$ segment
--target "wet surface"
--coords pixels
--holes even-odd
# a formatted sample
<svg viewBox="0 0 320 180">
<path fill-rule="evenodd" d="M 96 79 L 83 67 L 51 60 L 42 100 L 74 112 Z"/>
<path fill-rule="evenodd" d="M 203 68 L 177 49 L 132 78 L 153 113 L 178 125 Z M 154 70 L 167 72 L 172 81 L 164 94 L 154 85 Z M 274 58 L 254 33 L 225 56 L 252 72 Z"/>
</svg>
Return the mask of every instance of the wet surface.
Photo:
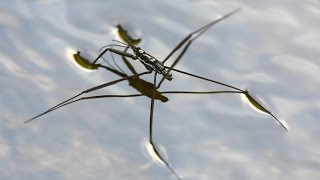
<svg viewBox="0 0 320 180">
<path fill-rule="evenodd" d="M 249 89 L 257 99 L 261 99 L 271 112 L 288 123 L 289 131 L 285 131 L 272 117 L 255 112 L 236 94 L 196 95 L 168 95 L 169 102 L 155 102 L 154 136 L 165 152 L 169 162 L 178 174 L 187 179 L 320 179 L 319 105 L 319 79 L 320 2 L 315 0 L 301 1 L 293 0 L 256 2 L 226 1 L 222 2 L 204 1 L 134 1 L 68 1 L 50 0 L 19 1 L 0 1 L 0 83 L 1 87 L 0 100 L 0 179 L 176 179 L 167 169 L 146 157 L 140 145 L 148 136 L 150 100 L 146 97 L 94 100 L 74 104 L 58 110 L 27 124 L 22 124 L 26 120 L 85 89 L 119 78 L 116 74 L 105 71 L 88 72 L 76 66 L 71 55 L 78 50 L 88 59 L 94 59 L 102 46 L 112 43 L 116 23 L 121 23 L 135 36 L 142 37 L 141 48 L 161 60 L 165 58 L 172 48 L 189 33 L 209 22 L 237 8 L 243 8 L 240 12 L 216 25 L 193 43 L 177 68 L 186 71 L 230 84 L 243 89 Z M 220 86 L 172 72 L 174 80 L 162 84 L 161 91 L 182 90 L 223 90 Z M 124 82 L 92 94 L 129 94 L 137 92 Z M 135 64 L 139 72 L 145 70 L 143 66 Z M 145 76 L 146 80 L 152 81 L 152 76 Z"/>
</svg>

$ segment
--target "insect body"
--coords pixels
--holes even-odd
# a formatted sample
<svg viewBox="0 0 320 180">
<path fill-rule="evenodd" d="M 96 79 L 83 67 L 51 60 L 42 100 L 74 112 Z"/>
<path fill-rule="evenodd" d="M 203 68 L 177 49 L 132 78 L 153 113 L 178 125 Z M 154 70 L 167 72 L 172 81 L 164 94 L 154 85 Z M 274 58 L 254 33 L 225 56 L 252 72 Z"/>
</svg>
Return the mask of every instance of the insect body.
<svg viewBox="0 0 320 180">
<path fill-rule="evenodd" d="M 148 70 L 155 71 L 158 73 L 163 75 L 166 79 L 171 81 L 172 79 L 172 74 L 169 73 L 164 66 L 165 65 L 154 57 L 147 53 L 142 49 L 140 47 L 136 47 L 136 45 L 140 43 L 141 39 L 142 38 L 134 39 L 133 39 L 123 27 L 119 24 L 115 26 L 118 28 L 118 33 L 122 40 L 124 40 L 128 45 L 126 46 L 128 46 L 124 52 L 130 47 L 133 51 L 135 55 L 130 55 L 128 54 L 129 57 L 134 60 L 139 59 L 139 60 Z"/>
<path fill-rule="evenodd" d="M 149 54 L 145 52 L 145 51 L 138 47 L 132 47 L 133 50 L 136 56 L 132 59 L 139 59 L 142 64 L 149 70 L 152 70 L 158 73 L 163 75 L 167 80 L 171 81 L 172 79 L 172 74 L 169 73 L 166 69 L 166 68 L 163 63 L 159 61 L 155 58 Z"/>
<path fill-rule="evenodd" d="M 94 65 L 102 56 L 104 54 L 108 51 L 119 55 L 122 56 L 130 58 L 134 60 L 138 60 L 145 66 L 147 70 L 156 72 L 163 75 L 164 78 L 170 81 L 172 80 L 172 74 L 169 73 L 167 69 L 162 62 L 161 62 L 154 57 L 147 53 L 139 47 L 136 47 L 128 41 L 127 47 L 131 49 L 133 49 L 132 50 L 134 54 L 131 54 L 125 51 L 121 51 L 116 49 L 110 48 L 106 48 L 93 62 Z"/>
</svg>

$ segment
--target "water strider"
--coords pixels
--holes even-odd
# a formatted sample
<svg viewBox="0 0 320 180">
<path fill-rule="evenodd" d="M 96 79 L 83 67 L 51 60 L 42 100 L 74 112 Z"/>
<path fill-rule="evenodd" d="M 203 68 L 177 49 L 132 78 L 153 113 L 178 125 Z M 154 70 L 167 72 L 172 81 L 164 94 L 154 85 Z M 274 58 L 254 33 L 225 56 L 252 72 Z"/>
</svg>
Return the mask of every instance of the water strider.
<svg viewBox="0 0 320 180">
<path fill-rule="evenodd" d="M 166 58 L 161 61 L 137 46 L 141 39 L 133 39 L 121 25 L 117 25 L 119 35 L 124 42 L 119 42 L 103 47 L 101 52 L 96 59 L 92 62 L 82 57 L 79 51 L 74 55 L 74 59 L 83 67 L 89 69 L 94 69 L 103 68 L 120 76 L 122 78 L 87 89 L 76 95 L 62 102 L 42 113 L 24 122 L 27 123 L 54 110 L 75 102 L 90 99 L 124 97 L 129 97 L 146 96 L 151 99 L 149 117 L 149 142 L 154 152 L 166 167 L 180 180 L 180 177 L 161 154 L 157 147 L 153 137 L 153 124 L 154 100 L 157 99 L 163 102 L 168 101 L 168 98 L 163 95 L 176 93 L 183 94 L 205 94 L 228 93 L 234 93 L 243 94 L 252 105 L 259 110 L 270 115 L 281 124 L 283 128 L 287 130 L 286 126 L 275 116 L 255 99 L 250 94 L 248 90 L 243 90 L 234 86 L 184 71 L 174 68 L 175 66 L 181 59 L 193 41 L 199 37 L 211 27 L 217 23 L 229 17 L 239 11 L 241 9 L 237 9 L 209 23 L 186 36 L 166 57 Z M 174 79 L 172 71 L 197 78 L 205 81 L 214 83 L 228 88 L 231 90 L 221 91 L 207 91 L 203 92 L 185 91 L 159 91 L 159 89 L 164 80 L 172 81 Z M 119 95 L 104 95 L 79 97 L 85 94 L 116 84 L 125 80 L 129 81 L 129 85 L 135 88 L 141 94 Z M 118 67 L 118 69 L 110 65 L 108 66 L 98 63 L 100 59 L 104 60 L 103 55 L 108 51 L 114 54 L 120 55 L 125 63 L 132 73 L 132 75 L 128 75 Z M 129 59 L 134 60 L 138 60 L 147 70 L 138 74 L 129 61 Z M 165 63 L 172 55 L 182 47 L 184 47 L 170 66 L 166 66 Z M 148 82 L 140 78 L 140 76 L 153 73 L 153 82 Z M 157 83 L 157 75 L 161 75 L 161 80 Z M 119 48 L 126 48 L 123 50 L 117 49 Z"/>
</svg>

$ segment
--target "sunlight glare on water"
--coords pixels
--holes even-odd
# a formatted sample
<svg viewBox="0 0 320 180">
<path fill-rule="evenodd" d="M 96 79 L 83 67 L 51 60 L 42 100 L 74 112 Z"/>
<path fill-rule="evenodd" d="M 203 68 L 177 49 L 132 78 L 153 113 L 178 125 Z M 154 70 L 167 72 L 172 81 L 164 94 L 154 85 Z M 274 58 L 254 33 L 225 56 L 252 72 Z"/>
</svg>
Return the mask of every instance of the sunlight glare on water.
<svg viewBox="0 0 320 180">
<path fill-rule="evenodd" d="M 150 157 L 153 161 L 162 165 L 165 166 L 165 164 L 164 163 L 154 151 L 152 145 L 150 143 L 148 138 L 145 138 L 141 143 L 141 148 L 142 150 L 149 159 Z M 156 143 L 157 148 L 162 156 L 167 162 L 168 159 L 167 154 L 163 146 L 162 146 L 158 143 Z"/>
</svg>

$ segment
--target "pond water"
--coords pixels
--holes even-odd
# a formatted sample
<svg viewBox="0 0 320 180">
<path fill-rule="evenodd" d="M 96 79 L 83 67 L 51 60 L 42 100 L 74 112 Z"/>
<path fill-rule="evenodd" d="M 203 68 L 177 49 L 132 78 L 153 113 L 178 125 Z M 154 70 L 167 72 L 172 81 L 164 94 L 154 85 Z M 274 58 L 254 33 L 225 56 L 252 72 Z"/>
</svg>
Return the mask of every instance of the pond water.
<svg viewBox="0 0 320 180">
<path fill-rule="evenodd" d="M 169 102 L 156 102 L 154 116 L 154 137 L 166 153 L 169 163 L 183 179 L 320 179 L 320 141 L 319 120 L 320 96 L 318 92 L 320 85 L 320 45 L 320 0 L 249 1 L 169 0 L 153 1 L 139 0 L 135 1 L 37 0 L 24 1 L 20 0 L 7 1 L 1 0 L 0 5 L 0 86 L 0 179 L 176 179 L 167 168 L 154 162 L 148 155 L 143 144 L 148 136 L 150 99 L 144 97 L 130 98 L 115 98 L 83 101 L 52 112 L 28 124 L 24 121 L 71 97 L 88 88 L 120 78 L 104 70 L 87 72 L 76 66 L 71 55 L 79 49 L 88 59 L 94 59 L 102 46 L 109 44 L 115 39 L 115 24 L 120 23 L 135 37 L 142 37 L 141 48 L 159 59 L 164 59 L 174 46 L 189 33 L 237 8 L 241 8 L 240 12 L 214 26 L 193 43 L 176 68 L 233 85 L 242 89 L 249 89 L 255 97 L 262 100 L 271 112 L 287 123 L 289 128 L 288 133 L 270 116 L 257 113 L 241 100 L 239 94 L 191 95 L 168 95 Z M 224 89 L 217 85 L 173 72 L 173 81 L 163 83 L 161 90 L 196 90 L 200 91 Z M 136 93 L 126 81 L 91 94 L 129 94 Z M 142 66 L 136 66 L 139 72 L 144 70 Z M 146 80 L 152 80 L 152 76 L 146 76 Z"/>
</svg>

